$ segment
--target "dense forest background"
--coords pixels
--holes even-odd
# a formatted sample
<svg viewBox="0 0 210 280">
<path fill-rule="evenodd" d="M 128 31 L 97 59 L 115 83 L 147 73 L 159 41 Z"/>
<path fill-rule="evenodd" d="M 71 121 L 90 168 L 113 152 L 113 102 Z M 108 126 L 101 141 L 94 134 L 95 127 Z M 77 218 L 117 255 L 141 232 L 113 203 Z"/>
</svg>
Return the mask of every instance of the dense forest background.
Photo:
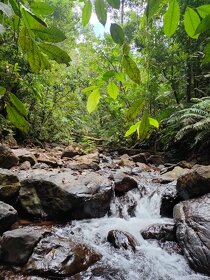
<svg viewBox="0 0 210 280">
<path fill-rule="evenodd" d="M 209 146 L 210 132 L 210 7 L 207 0 L 196 1 L 166 0 L 110 0 L 82 1 L 52 0 L 44 1 L 36 0 L 10 1 L 0 1 L 0 134 L 2 140 L 12 135 L 18 140 L 36 142 L 83 142 L 91 146 L 98 140 L 112 147 L 126 146 L 145 147 L 173 152 L 183 155 L 193 153 L 204 153 Z"/>
</svg>

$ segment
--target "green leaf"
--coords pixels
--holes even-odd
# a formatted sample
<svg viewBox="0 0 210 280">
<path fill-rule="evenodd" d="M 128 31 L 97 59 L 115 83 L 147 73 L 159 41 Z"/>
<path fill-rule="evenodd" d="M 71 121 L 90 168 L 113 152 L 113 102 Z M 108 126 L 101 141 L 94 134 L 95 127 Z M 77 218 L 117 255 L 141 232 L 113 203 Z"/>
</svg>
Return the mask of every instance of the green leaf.
<svg viewBox="0 0 210 280">
<path fill-rule="evenodd" d="M 23 116 L 27 116 L 28 113 L 24 105 L 17 96 L 12 93 L 10 93 L 9 96 L 11 102 L 14 106 L 17 111 Z"/>
<path fill-rule="evenodd" d="M 197 39 L 199 35 L 195 35 L 195 32 L 200 22 L 200 19 L 198 15 L 192 8 L 188 7 L 187 8 L 184 15 L 184 25 L 186 33 L 192 38 Z"/>
<path fill-rule="evenodd" d="M 115 70 L 111 70 L 106 72 L 103 74 L 103 79 L 104 81 L 108 81 L 110 78 L 115 77 L 116 73 L 116 71 Z"/>
<path fill-rule="evenodd" d="M 58 63 L 65 63 L 68 67 L 71 60 L 70 56 L 63 50 L 58 47 L 54 45 L 43 43 L 39 43 L 38 45 L 42 51 L 43 52 L 52 60 L 54 60 Z"/>
<path fill-rule="evenodd" d="M 123 46 L 123 55 L 129 55 L 130 53 L 130 49 L 129 45 L 125 43 Z"/>
<path fill-rule="evenodd" d="M 82 11 L 82 24 L 84 28 L 89 22 L 91 17 L 92 11 L 92 3 L 89 1 L 87 1 L 84 6 L 83 10 Z"/>
<path fill-rule="evenodd" d="M 110 81 L 107 88 L 107 91 L 109 95 L 112 99 L 116 100 L 119 94 L 119 90 L 116 84 L 112 81 Z"/>
<path fill-rule="evenodd" d="M 149 19 L 154 15 L 156 14 L 160 6 L 161 2 L 163 2 L 163 0 L 148 0 L 148 3 L 146 9 L 146 14 Z"/>
<path fill-rule="evenodd" d="M 205 62 L 207 63 L 210 62 L 210 43 L 208 43 L 205 48 L 204 51 L 205 54 L 204 61 Z"/>
<path fill-rule="evenodd" d="M 175 32 L 177 28 L 179 22 L 180 16 L 180 10 L 179 5 L 177 1 L 178 0 L 170 0 L 169 5 L 169 7 L 164 16 L 164 32 L 167 37 L 171 37 Z"/>
<path fill-rule="evenodd" d="M 195 35 L 202 33 L 210 29 L 210 14 L 204 18 L 200 23 L 197 28 L 195 32 Z"/>
<path fill-rule="evenodd" d="M 125 136 L 126 137 L 127 137 L 135 133 L 139 128 L 141 121 L 138 121 L 138 122 L 130 127 L 129 130 L 126 131 Z"/>
<path fill-rule="evenodd" d="M 94 90 L 98 88 L 97 86 L 92 86 L 88 87 L 82 90 L 83 93 L 86 93 Z"/>
<path fill-rule="evenodd" d="M 149 117 L 149 124 L 154 127 L 158 129 L 159 127 L 159 123 L 156 119 Z"/>
<path fill-rule="evenodd" d="M 47 28 L 42 26 L 39 26 L 39 28 L 31 28 L 31 29 L 37 37 L 38 37 L 43 41 L 47 42 L 51 42 L 56 43 L 64 41 L 66 38 L 65 34 L 60 30 L 57 28 L 53 26 Z"/>
<path fill-rule="evenodd" d="M 120 82 L 124 82 L 125 78 L 125 74 L 121 72 L 117 72 L 115 75 L 116 79 Z"/>
<path fill-rule="evenodd" d="M 113 40 L 116 44 L 122 45 L 124 42 L 125 38 L 123 30 L 118 24 L 114 23 L 112 23 L 110 27 L 110 30 L 111 36 Z"/>
<path fill-rule="evenodd" d="M 141 99 L 137 99 L 139 100 L 135 100 L 129 109 L 128 108 L 127 114 L 127 118 L 128 120 L 132 120 L 137 119 L 135 118 L 139 115 L 143 108 L 145 104 L 145 101 Z"/>
<path fill-rule="evenodd" d="M 105 26 L 107 19 L 107 12 L 104 0 L 95 0 L 95 11 L 98 19 L 101 24 Z"/>
<path fill-rule="evenodd" d="M 141 119 L 140 125 L 137 131 L 139 139 L 143 140 L 148 136 L 150 127 L 149 118 L 149 116 L 147 112 L 146 112 Z"/>
<path fill-rule="evenodd" d="M 16 0 L 9 0 L 9 2 L 14 12 L 17 16 L 21 17 L 21 14 L 19 5 L 18 5 Z"/>
<path fill-rule="evenodd" d="M 33 3 L 30 6 L 30 7 L 34 13 L 39 15 L 46 16 L 53 14 L 54 10 L 54 7 L 51 5 L 45 2 L 39 1 L 37 1 Z"/>
<path fill-rule="evenodd" d="M 120 0 L 107 0 L 107 1 L 111 7 L 115 9 L 119 9 L 120 7 Z"/>
<path fill-rule="evenodd" d="M 21 115 L 19 113 L 14 107 L 7 104 L 6 107 L 7 116 L 10 122 L 17 128 L 26 133 L 28 132 L 29 128 L 29 124 L 25 118 Z"/>
<path fill-rule="evenodd" d="M 20 10 L 22 15 L 23 21 L 27 28 L 29 30 L 33 28 L 39 27 L 42 26 L 47 27 L 47 25 L 43 20 L 38 17 L 25 7 L 21 4 Z"/>
<path fill-rule="evenodd" d="M 92 113 L 96 108 L 100 100 L 100 93 L 99 89 L 95 89 L 89 96 L 87 102 L 87 109 L 89 113 Z"/>
<path fill-rule="evenodd" d="M 196 8 L 199 14 L 202 18 L 204 18 L 208 15 L 210 14 L 210 5 L 208 4 L 204 5 L 203 5 Z"/>
<path fill-rule="evenodd" d="M 6 92 L 6 88 L 5 88 L 1 86 L 0 87 L 0 99 Z"/>
<path fill-rule="evenodd" d="M 122 64 L 123 68 L 124 68 L 126 73 L 130 78 L 130 79 L 134 81 L 135 83 L 140 84 L 140 72 L 135 62 L 128 56 L 124 55 L 123 57 Z"/>
</svg>

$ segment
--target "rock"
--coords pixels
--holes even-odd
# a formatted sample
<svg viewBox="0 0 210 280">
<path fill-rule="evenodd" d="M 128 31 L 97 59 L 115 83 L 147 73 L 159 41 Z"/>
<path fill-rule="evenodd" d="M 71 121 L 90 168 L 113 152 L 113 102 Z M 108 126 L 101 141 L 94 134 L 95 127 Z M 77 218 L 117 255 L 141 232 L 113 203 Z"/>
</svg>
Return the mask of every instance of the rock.
<svg viewBox="0 0 210 280">
<path fill-rule="evenodd" d="M 182 168 L 186 169 L 190 169 L 194 167 L 192 166 L 196 165 L 192 162 L 182 161 L 180 161 L 177 165 Z"/>
<path fill-rule="evenodd" d="M 24 163 L 26 161 L 30 162 L 30 163 L 32 166 L 37 163 L 36 157 L 35 157 L 33 153 L 32 153 L 26 149 L 24 148 L 20 148 L 22 149 L 13 149 L 14 154 L 19 158 L 19 163 Z"/>
<path fill-rule="evenodd" d="M 189 173 L 190 170 L 185 168 L 185 169 L 178 166 L 177 166 L 173 168 L 174 169 L 170 171 L 165 173 L 161 178 L 161 180 L 169 182 L 175 181 L 176 180 L 181 176 L 185 174 Z"/>
<path fill-rule="evenodd" d="M 0 169 L 0 200 L 5 201 L 3 202 L 9 203 L 17 198 L 19 191 L 20 187 L 20 183 L 18 177 L 14 175 L 11 171 L 4 169 Z"/>
<path fill-rule="evenodd" d="M 107 237 L 107 241 L 113 246 L 118 249 L 120 249 L 122 248 L 126 250 L 131 250 L 135 252 L 136 248 L 137 245 L 138 247 L 138 243 L 132 235 L 126 232 L 118 230 L 110 230 Z"/>
<path fill-rule="evenodd" d="M 161 201 L 160 210 L 160 214 L 162 217 L 166 217 L 171 218 L 173 217 L 173 209 L 175 205 L 179 203 L 182 199 L 178 196 L 176 188 L 176 186 L 171 184 L 166 188 L 162 194 Z"/>
<path fill-rule="evenodd" d="M 10 169 L 11 167 L 19 165 L 18 164 L 19 159 L 18 158 L 9 147 L 2 145 L 0 145 L 0 168 Z"/>
<path fill-rule="evenodd" d="M 5 203 L 0 201 L 0 233 L 1 233 L 10 228 L 11 225 L 15 223 L 18 219 L 18 215 L 16 210 L 11 206 Z"/>
<path fill-rule="evenodd" d="M 55 236 L 49 236 L 42 239 L 38 244 L 26 265 L 25 264 L 24 272 L 28 274 L 42 275 L 46 275 L 49 277 L 67 276 L 71 276 L 75 274 L 85 270 L 99 260 L 100 260 L 101 256 L 92 249 L 83 244 L 78 243 L 70 239 L 67 239 Z"/>
<path fill-rule="evenodd" d="M 100 169 L 99 164 L 100 160 L 98 152 L 90 154 L 81 156 L 79 156 L 75 157 L 73 161 L 67 165 L 67 167 L 73 169 L 73 170 L 77 170 L 92 169 L 96 171 Z"/>
<path fill-rule="evenodd" d="M 165 163 L 164 162 L 161 156 L 159 155 L 152 155 L 148 158 L 147 162 L 148 160 L 148 163 L 156 165 L 160 165 Z"/>
<path fill-rule="evenodd" d="M 120 172 L 117 172 L 114 176 L 115 185 L 114 186 L 115 194 L 118 196 L 124 195 L 127 192 L 135 188 L 138 188 L 138 184 L 135 179 Z"/>
<path fill-rule="evenodd" d="M 176 232 L 174 224 L 154 224 L 141 231 L 141 233 L 144 239 L 155 239 L 163 241 L 176 241 Z"/>
<path fill-rule="evenodd" d="M 108 212 L 113 194 L 112 187 L 112 183 L 107 178 L 95 173 L 90 173 L 75 176 L 71 174 L 71 170 L 67 169 L 62 171 L 55 170 L 50 172 L 47 174 L 33 175 L 29 178 L 24 180 L 21 184 L 20 195 L 19 194 L 20 204 L 24 214 L 25 214 L 31 218 L 37 218 L 48 217 L 52 219 L 73 219 L 96 218 L 102 217 Z"/>
<path fill-rule="evenodd" d="M 31 169 L 31 163 L 28 161 L 24 161 L 20 166 L 20 170 L 27 170 Z"/>
<path fill-rule="evenodd" d="M 195 170 L 182 176 L 177 180 L 177 192 L 181 198 L 182 197 L 185 200 L 192 198 L 198 197 L 208 193 L 210 193 L 210 166 L 196 166 L 198 167 L 192 169 Z"/>
<path fill-rule="evenodd" d="M 2 248 L 2 257 L 3 261 L 5 264 L 9 264 L 21 266 L 25 264 L 28 260 L 32 253 L 34 248 L 39 241 L 44 235 L 44 231 L 33 229 L 35 228 L 19 228 L 14 230 L 5 232 L 2 237 L 0 244 Z"/>
<path fill-rule="evenodd" d="M 158 244 L 163 250 L 167 251 L 170 255 L 175 254 L 183 255 L 183 252 L 180 246 L 177 242 L 171 241 L 164 241 L 166 242 L 159 241 Z"/>
<path fill-rule="evenodd" d="M 61 156 L 61 158 L 67 157 L 68 158 L 72 158 L 78 155 L 82 155 L 83 153 L 81 149 L 82 148 L 70 146 L 66 148 L 63 152 Z"/>
<path fill-rule="evenodd" d="M 210 194 L 203 196 L 203 197 L 182 202 L 175 206 L 174 211 L 174 218 L 176 225 L 176 234 L 177 238 L 186 258 L 187 258 L 191 266 L 195 271 L 203 273 L 210 275 L 210 211 Z"/>
<path fill-rule="evenodd" d="M 143 153 L 142 153 L 132 156 L 131 157 L 134 162 L 137 162 L 147 164 L 147 160 L 145 154 Z"/>
</svg>

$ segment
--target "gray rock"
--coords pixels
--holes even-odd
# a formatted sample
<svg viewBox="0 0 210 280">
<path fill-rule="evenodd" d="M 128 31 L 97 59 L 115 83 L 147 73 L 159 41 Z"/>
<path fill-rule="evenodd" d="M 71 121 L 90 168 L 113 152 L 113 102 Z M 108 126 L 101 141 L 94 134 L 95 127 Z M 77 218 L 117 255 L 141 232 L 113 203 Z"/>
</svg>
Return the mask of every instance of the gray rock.
<svg viewBox="0 0 210 280">
<path fill-rule="evenodd" d="M 67 167 L 72 169 L 75 170 L 82 170 L 80 171 L 87 169 L 92 169 L 96 171 L 100 169 L 99 164 L 100 160 L 99 153 L 97 152 L 95 153 L 88 154 L 86 155 L 78 156 L 74 157 L 73 161 L 69 163 L 68 163 Z"/>
<path fill-rule="evenodd" d="M 138 242 L 136 241 L 135 237 L 130 234 L 130 233 L 118 230 L 110 230 L 107 237 L 107 241 L 113 246 L 118 249 L 122 248 L 126 250 L 130 249 L 130 250 L 134 251 L 136 250 L 136 246 L 138 246 Z"/>
<path fill-rule="evenodd" d="M 11 225 L 15 223 L 18 219 L 18 215 L 16 210 L 11 206 L 5 203 L 0 201 L 0 233 L 1 233 L 10 228 Z"/>
<path fill-rule="evenodd" d="M 176 235 L 180 245 L 183 251 L 185 256 L 188 260 L 193 269 L 199 272 L 204 273 L 210 275 L 210 211 L 210 193 L 200 198 L 190 200 L 182 202 L 175 206 L 174 211 L 174 218 L 177 228 Z"/>
<path fill-rule="evenodd" d="M 82 148 L 70 146 L 66 148 L 62 153 L 61 158 L 67 157 L 65 158 L 70 158 L 74 157 L 78 155 L 82 155 L 83 153 L 81 149 Z"/>
<path fill-rule="evenodd" d="M 55 236 L 48 236 L 50 237 L 43 238 L 38 244 L 26 265 L 25 264 L 24 272 L 28 274 L 44 275 L 51 276 L 71 276 L 75 274 L 85 270 L 99 260 L 100 260 L 101 256 L 92 249 L 83 244 L 78 243 L 75 241 L 68 239 L 62 238 Z"/>
<path fill-rule="evenodd" d="M 19 158 L 19 163 L 22 163 L 26 161 L 30 162 L 30 163 L 32 166 L 37 163 L 36 157 L 35 157 L 33 153 L 32 153 L 26 149 L 25 148 L 22 148 L 18 149 L 14 149 L 13 151 L 15 155 Z"/>
<path fill-rule="evenodd" d="M 5 202 L 10 203 L 10 201 L 15 199 L 17 197 L 20 187 L 20 183 L 18 177 L 14 175 L 11 171 L 4 169 L 0 169 L 0 200 L 4 201 Z"/>
<path fill-rule="evenodd" d="M 181 168 L 180 166 L 176 166 L 173 168 L 174 169 L 165 173 L 161 177 L 162 180 L 166 181 L 171 182 L 176 180 L 183 175 L 188 174 L 190 170 L 186 168 Z"/>
<path fill-rule="evenodd" d="M 136 180 L 130 176 L 126 175 L 122 172 L 117 172 L 113 177 L 115 184 L 114 182 L 114 187 L 115 193 L 118 197 L 119 196 L 123 195 L 130 190 L 137 188 L 138 188 L 138 184 Z"/>
<path fill-rule="evenodd" d="M 90 173 L 75 176 L 71 174 L 71 170 L 66 170 L 60 171 L 55 170 L 51 172 L 49 171 L 47 175 L 41 174 L 38 176 L 33 176 L 28 179 L 26 179 L 21 183 L 20 196 L 19 194 L 20 203 L 24 213 L 30 217 L 34 218 L 49 217 L 52 219 L 77 219 L 103 217 L 108 212 L 113 194 L 112 187 L 112 183 L 106 178 L 96 173 Z"/>
<path fill-rule="evenodd" d="M 141 231 L 141 233 L 144 239 L 155 239 L 163 241 L 176 241 L 176 232 L 174 224 L 154 224 Z"/>
<path fill-rule="evenodd" d="M 0 168 L 10 169 L 12 167 L 18 165 L 19 160 L 18 158 L 9 147 L 2 145 L 0 145 Z"/>
<path fill-rule="evenodd" d="M 0 242 L 2 249 L 2 258 L 4 263 L 9 264 L 22 266 L 23 265 L 27 262 L 32 253 L 34 248 L 39 241 L 43 236 L 44 235 L 44 231 L 37 230 L 33 228 L 20 228 L 10 231 L 8 231 L 4 233 Z"/>
</svg>

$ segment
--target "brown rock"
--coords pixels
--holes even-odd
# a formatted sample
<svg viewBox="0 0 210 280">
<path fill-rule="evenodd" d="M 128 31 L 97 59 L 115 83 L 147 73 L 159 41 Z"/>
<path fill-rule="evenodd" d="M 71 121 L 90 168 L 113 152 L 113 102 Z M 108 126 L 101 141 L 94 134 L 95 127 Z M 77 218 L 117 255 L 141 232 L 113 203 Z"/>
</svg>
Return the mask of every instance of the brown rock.
<svg viewBox="0 0 210 280">
<path fill-rule="evenodd" d="M 127 232 L 122 231 L 118 230 L 110 230 L 107 237 L 107 241 L 113 245 L 111 246 L 113 246 L 118 249 L 122 248 L 126 250 L 131 249 L 129 250 L 135 251 L 138 244 L 138 243 L 132 235 Z"/>
<path fill-rule="evenodd" d="M 35 155 L 26 149 L 24 148 L 20 148 L 22 149 L 14 149 L 13 151 L 15 155 L 19 158 L 19 163 L 22 163 L 26 161 L 31 162 L 29 163 L 33 166 L 37 161 Z"/>
<path fill-rule="evenodd" d="M 2 145 L 0 145 L 0 168 L 4 168 L 9 169 L 14 166 L 16 166 L 18 165 L 18 161 L 19 161 L 18 157 L 16 156 L 15 155 L 11 149 L 6 146 Z"/>
<path fill-rule="evenodd" d="M 82 148 L 70 146 L 66 148 L 63 152 L 61 156 L 61 158 L 65 158 L 64 157 L 68 158 L 72 158 L 78 155 L 82 155 L 83 153 L 81 149 Z"/>
<path fill-rule="evenodd" d="M 114 176 L 115 185 L 114 186 L 115 194 L 119 196 L 123 195 L 127 192 L 135 188 L 138 188 L 138 182 L 137 184 L 136 180 L 131 177 L 120 172 L 117 172 Z"/>
<path fill-rule="evenodd" d="M 142 231 L 141 232 L 142 235 L 144 239 L 155 239 L 163 241 L 176 241 L 176 232 L 174 224 L 155 224 L 153 225 L 152 225 Z"/>
<path fill-rule="evenodd" d="M 147 164 L 147 161 L 146 157 L 144 153 L 140 153 L 140 154 L 135 155 L 131 157 L 134 162 L 144 163 Z"/>
<path fill-rule="evenodd" d="M 165 163 L 164 162 L 163 158 L 159 155 L 151 155 L 148 159 L 148 163 L 156 165 L 160 165 Z"/>
</svg>

